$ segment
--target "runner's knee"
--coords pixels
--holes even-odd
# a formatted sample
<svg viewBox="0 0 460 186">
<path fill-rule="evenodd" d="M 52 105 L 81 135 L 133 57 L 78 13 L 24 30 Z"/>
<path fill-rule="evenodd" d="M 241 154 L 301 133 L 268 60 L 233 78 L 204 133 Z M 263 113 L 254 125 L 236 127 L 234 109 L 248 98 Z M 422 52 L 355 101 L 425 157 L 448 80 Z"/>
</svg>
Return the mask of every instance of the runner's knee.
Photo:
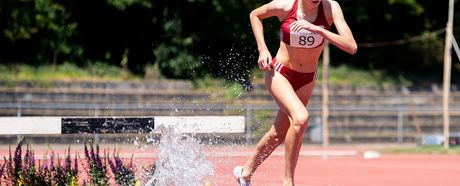
<svg viewBox="0 0 460 186">
<path fill-rule="evenodd" d="M 298 134 L 303 133 L 306 128 L 308 124 L 308 119 L 309 115 L 308 112 L 304 112 L 304 113 L 299 114 L 292 119 L 292 124 L 294 128 L 296 134 Z"/>
</svg>

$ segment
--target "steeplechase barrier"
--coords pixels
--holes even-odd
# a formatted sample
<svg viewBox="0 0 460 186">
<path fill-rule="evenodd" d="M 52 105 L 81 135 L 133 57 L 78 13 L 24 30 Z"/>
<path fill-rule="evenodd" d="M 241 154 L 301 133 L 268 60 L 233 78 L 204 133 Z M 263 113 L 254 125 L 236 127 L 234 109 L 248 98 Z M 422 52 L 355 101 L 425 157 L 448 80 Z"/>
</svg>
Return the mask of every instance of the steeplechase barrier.
<svg viewBox="0 0 460 186">
<path fill-rule="evenodd" d="M 0 135 L 16 135 L 39 134 L 63 134 L 86 133 L 143 133 L 150 132 L 161 126 L 168 127 L 174 127 L 178 132 L 185 133 L 245 133 L 245 116 L 152 116 L 150 117 L 0 117 Z"/>
</svg>

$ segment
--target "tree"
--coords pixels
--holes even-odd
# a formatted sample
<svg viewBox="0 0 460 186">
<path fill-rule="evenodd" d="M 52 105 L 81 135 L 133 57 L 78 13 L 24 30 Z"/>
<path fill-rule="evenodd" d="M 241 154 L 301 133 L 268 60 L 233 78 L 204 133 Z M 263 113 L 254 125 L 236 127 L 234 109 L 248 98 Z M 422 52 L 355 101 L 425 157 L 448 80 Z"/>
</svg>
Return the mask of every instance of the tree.
<svg viewBox="0 0 460 186">
<path fill-rule="evenodd" d="M 68 21 L 70 15 L 64 6 L 51 0 L 28 0 L 24 1 L 4 0 L 0 5 L 0 7 L 4 7 L 0 13 L 4 23 L 1 27 L 5 43 L 4 54 L 13 60 L 23 60 L 32 63 L 42 63 L 51 62 L 55 65 L 59 59 L 59 54 L 63 54 L 69 59 L 73 55 L 79 55 L 83 51 L 77 46 L 73 46 L 69 43 L 69 39 L 74 35 L 77 28 L 77 23 Z"/>
</svg>

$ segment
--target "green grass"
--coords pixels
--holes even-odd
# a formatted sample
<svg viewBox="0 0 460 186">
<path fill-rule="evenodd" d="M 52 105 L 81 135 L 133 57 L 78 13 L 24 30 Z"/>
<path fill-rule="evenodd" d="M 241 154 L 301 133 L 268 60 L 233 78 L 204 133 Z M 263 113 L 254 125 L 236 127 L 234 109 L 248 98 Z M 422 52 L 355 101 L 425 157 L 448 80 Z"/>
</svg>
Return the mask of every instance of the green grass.
<svg viewBox="0 0 460 186">
<path fill-rule="evenodd" d="M 436 154 L 455 155 L 460 155 L 460 146 L 453 146 L 448 149 L 443 148 L 443 146 L 437 145 L 420 145 L 422 146 L 410 147 L 395 147 L 384 149 L 381 151 L 385 153 L 398 154 Z"/>
<path fill-rule="evenodd" d="M 274 113 L 273 111 L 265 110 L 254 111 L 254 117 L 252 135 L 255 138 L 260 138 L 271 128 L 272 124 L 272 122 L 268 122 Z"/>
<path fill-rule="evenodd" d="M 245 95 L 246 92 L 244 90 L 238 83 L 229 81 L 222 79 L 217 78 L 213 78 L 209 76 L 205 76 L 205 77 L 198 79 L 191 80 L 192 85 L 195 90 L 199 90 L 208 92 L 212 93 L 215 97 L 221 97 L 227 100 L 233 100 L 236 98 L 240 98 L 240 97 Z"/>
<path fill-rule="evenodd" d="M 143 79 L 138 75 L 132 74 L 118 66 L 110 65 L 100 62 L 90 62 L 84 67 L 80 67 L 72 63 L 64 63 L 56 66 L 48 65 L 33 66 L 24 64 L 0 65 L 0 80 L 12 84 L 16 81 L 31 81 L 43 84 L 54 81 L 83 81 L 126 80 Z M 400 77 L 389 76 L 382 71 L 374 70 L 365 71 L 342 65 L 338 67 L 330 67 L 329 80 L 330 85 L 346 85 L 351 87 L 364 86 L 384 87 L 388 85 L 411 85 L 410 81 Z M 226 91 L 224 94 L 227 99 L 232 99 L 244 95 L 244 91 L 233 82 L 229 82 L 224 80 L 208 76 L 204 76 L 203 78 L 192 80 L 192 83 L 195 89 L 206 90 L 216 92 Z M 263 82 L 264 76 L 264 72 L 254 68 L 251 80 L 255 83 Z M 322 69 L 320 65 L 318 69 L 317 84 L 320 84 L 322 80 Z"/>
<path fill-rule="evenodd" d="M 94 63 L 89 63 L 83 68 L 71 63 L 64 63 L 59 65 L 55 68 L 51 65 L 47 65 L 33 66 L 24 64 L 2 65 L 0 63 L 0 80 L 23 80 L 44 81 L 67 80 L 116 80 L 139 79 L 137 76 L 128 72 L 124 72 L 121 67 L 110 65 L 100 62 L 92 62 Z M 345 65 L 337 67 L 331 67 L 329 74 L 329 81 L 331 85 L 337 85 L 344 84 L 352 86 L 363 85 L 378 86 L 382 86 L 390 84 L 410 84 L 409 81 L 401 77 L 391 77 L 387 75 L 382 71 L 374 70 L 367 71 L 356 69 Z M 215 79 L 208 76 L 202 78 L 194 81 L 194 85 L 199 88 L 217 86 L 222 85 L 222 81 L 214 82 Z M 264 72 L 254 68 L 252 78 L 255 81 L 263 81 Z M 318 68 L 317 83 L 321 83 L 322 79 L 322 70 L 321 66 Z"/>
<path fill-rule="evenodd" d="M 58 65 L 55 68 L 51 65 L 45 65 L 35 66 L 24 64 L 0 65 L 0 80 L 8 82 L 21 81 L 48 82 L 55 81 L 68 81 L 73 80 L 79 81 L 110 80 L 127 80 L 137 79 L 139 78 L 128 72 L 123 71 L 120 67 L 109 65 L 99 62 L 90 63 L 83 68 L 71 63 L 66 63 Z"/>
<path fill-rule="evenodd" d="M 384 71 L 380 70 L 363 70 L 344 65 L 336 67 L 332 66 L 329 69 L 329 85 L 347 85 L 351 87 L 364 86 L 384 87 L 391 85 L 410 85 L 411 83 L 410 81 L 401 76 L 396 77 L 388 75 Z M 258 69 L 254 69 L 252 77 L 256 81 L 263 82 L 264 72 Z M 316 84 L 321 84 L 322 80 L 322 66 L 319 66 L 317 72 L 317 80 Z"/>
<path fill-rule="evenodd" d="M 377 70 L 371 70 L 367 71 L 353 68 L 343 65 L 338 67 L 331 67 L 329 74 L 329 83 L 332 85 L 341 85 L 345 84 L 352 87 L 356 87 L 362 85 L 381 87 L 398 84 L 404 85 L 408 85 L 411 83 L 402 77 L 394 77 L 390 76 L 383 71 Z M 318 83 L 321 83 L 322 79 L 322 66 L 318 70 Z"/>
</svg>

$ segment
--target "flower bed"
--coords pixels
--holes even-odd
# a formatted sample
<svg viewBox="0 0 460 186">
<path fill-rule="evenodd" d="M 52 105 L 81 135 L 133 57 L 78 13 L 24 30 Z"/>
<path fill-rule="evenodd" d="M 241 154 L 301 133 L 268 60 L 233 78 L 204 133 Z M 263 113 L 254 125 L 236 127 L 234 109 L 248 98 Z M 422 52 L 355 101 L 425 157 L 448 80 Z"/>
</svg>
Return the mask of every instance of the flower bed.
<svg viewBox="0 0 460 186">
<path fill-rule="evenodd" d="M 118 185 L 122 186 L 129 185 L 140 185 L 148 176 L 154 172 L 155 168 L 155 164 L 148 166 L 145 176 L 136 177 L 136 168 L 133 164 L 132 157 L 127 164 L 115 151 L 110 155 L 105 149 L 102 155 L 100 153 L 99 145 L 91 142 L 85 143 L 84 150 L 84 158 L 80 157 L 78 154 L 71 158 L 70 146 L 66 150 L 66 155 L 62 158 L 53 151 L 42 159 L 36 160 L 34 151 L 29 144 L 21 140 L 17 145 L 13 153 L 9 147 L 9 153 L 8 157 L 3 157 L 3 163 L 0 163 L 0 185 L 15 185 L 19 186 L 24 185 L 41 185 L 45 186 L 52 185 L 68 185 L 72 186 L 79 185 Z M 23 155 L 23 146 L 26 145 L 26 149 Z"/>
</svg>

